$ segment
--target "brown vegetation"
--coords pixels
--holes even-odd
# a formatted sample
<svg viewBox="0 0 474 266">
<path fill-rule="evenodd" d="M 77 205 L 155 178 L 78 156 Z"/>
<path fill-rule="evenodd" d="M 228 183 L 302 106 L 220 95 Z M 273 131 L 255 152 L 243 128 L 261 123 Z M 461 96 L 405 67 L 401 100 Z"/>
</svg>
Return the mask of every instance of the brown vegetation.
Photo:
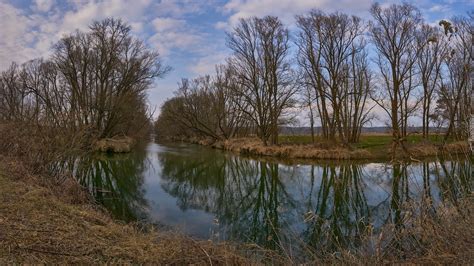
<svg viewBox="0 0 474 266">
<path fill-rule="evenodd" d="M 92 23 L 87 32 L 77 31 L 60 39 L 54 46 L 50 58 L 32 60 L 20 65 L 13 62 L 10 68 L 0 73 L 0 126 L 5 125 L 15 131 L 23 127 L 27 129 L 22 133 L 29 134 L 31 138 L 40 137 L 51 140 L 60 139 L 73 142 L 79 137 L 81 148 L 89 150 L 94 142 L 99 139 L 125 135 L 135 137 L 141 137 L 149 133 L 149 129 L 151 113 L 147 103 L 147 91 L 155 79 L 163 76 L 170 69 L 163 65 L 158 53 L 144 45 L 142 41 L 132 36 L 130 26 L 118 19 L 111 18 Z M 58 147 L 72 147 L 64 143 L 56 143 Z"/>
<path fill-rule="evenodd" d="M 471 264 L 474 260 L 474 227 L 472 227 L 472 218 L 474 218 L 474 196 L 472 195 L 455 206 L 447 205 L 439 206 L 434 216 L 429 204 L 418 206 L 413 205 L 409 206 L 404 206 L 406 210 L 401 217 L 403 225 L 389 224 L 383 227 L 381 231 L 374 234 L 368 239 L 364 240 L 369 243 L 372 242 L 374 246 L 366 245 L 369 251 L 371 247 L 375 249 L 375 254 L 371 256 L 360 256 L 365 253 L 362 249 L 358 255 L 347 252 L 341 256 L 343 262 L 348 263 L 366 264 L 369 263 L 380 264 L 384 263 L 395 264 L 405 263 L 424 264 Z"/>
<path fill-rule="evenodd" d="M 241 138 L 237 139 L 232 139 L 212 144 L 212 147 L 223 148 L 221 149 L 237 152 L 243 154 L 280 157 L 287 158 L 314 159 L 332 159 L 336 160 L 353 159 L 358 159 L 356 158 L 365 159 L 372 158 L 372 155 L 366 150 L 356 150 L 352 151 L 342 146 L 331 148 L 326 145 L 291 145 L 265 146 L 258 138 Z"/>
<path fill-rule="evenodd" d="M 88 203 L 86 194 L 76 193 L 60 193 L 58 188 L 64 188 L 64 183 L 54 191 L 38 183 L 43 178 L 30 174 L 14 161 L 2 158 L 0 165 L 0 264 L 23 263 L 145 263 L 172 264 L 261 264 L 269 263 L 282 264 L 295 264 L 302 260 L 296 256 L 265 250 L 253 245 L 224 243 L 196 240 L 176 232 L 155 230 L 156 228 L 142 227 L 132 224 L 125 225 L 114 221 L 96 206 Z M 442 263 L 469 264 L 473 262 L 474 246 L 474 228 L 471 223 L 474 216 L 474 199 L 472 195 L 455 206 L 449 204 L 437 207 L 436 213 L 432 213 L 431 203 L 402 206 L 401 226 L 389 223 L 379 231 L 375 232 L 368 226 L 359 249 L 350 251 L 342 248 L 339 252 L 326 254 L 309 246 L 304 248 L 306 263 L 347 263 L 351 264 L 382 263 Z M 75 191 L 81 191 L 80 187 L 72 183 L 68 186 Z"/>
<path fill-rule="evenodd" d="M 364 149 L 352 148 L 339 144 L 333 144 L 325 142 L 313 144 L 283 144 L 276 146 L 270 146 L 264 145 L 258 138 L 236 138 L 227 140 L 215 142 L 210 139 L 199 140 L 194 138 L 190 142 L 225 150 L 236 152 L 241 154 L 263 156 L 270 156 L 288 159 L 310 159 L 333 160 L 354 160 L 377 159 L 382 159 L 403 158 L 415 160 L 427 157 L 437 156 L 445 154 L 466 154 L 470 151 L 467 142 L 455 142 L 441 146 L 431 143 L 420 143 L 409 145 L 405 144 L 406 150 L 399 149 L 395 151 L 395 155 L 391 152 L 389 147 L 382 147 L 378 149 Z"/>
<path fill-rule="evenodd" d="M 467 143 L 459 142 L 438 146 L 429 142 L 414 144 L 406 143 L 409 118 L 417 114 L 419 102 L 423 101 L 423 132 L 428 138 L 430 123 L 438 119 L 440 126 L 447 125 L 446 141 L 450 138 L 461 140 L 467 139 L 467 124 L 471 107 L 471 68 L 472 24 L 468 18 L 460 18 L 451 23 L 444 21 L 445 35 L 438 34 L 434 40 L 431 34 L 420 35 L 416 30 L 423 27 L 419 10 L 408 4 L 383 7 L 375 3 L 371 10 L 374 21 L 370 25 L 371 40 L 376 50 L 380 85 L 371 87 L 371 72 L 368 66 L 360 19 L 340 14 L 327 15 L 317 12 L 299 18 L 300 42 L 299 69 L 295 70 L 288 56 L 290 50 L 289 31 L 277 17 L 243 19 L 228 36 L 228 46 L 234 53 L 214 78 L 206 77 L 182 82 L 176 97 L 171 99 L 164 105 L 156 126 L 158 133 L 168 137 L 211 137 L 211 141 L 202 144 L 246 154 L 307 159 L 365 159 L 405 157 L 412 159 L 449 153 L 467 153 Z M 20 66 L 14 63 L 0 74 L 0 264 L 25 263 L 127 263 L 206 264 L 295 263 L 289 254 L 281 255 L 252 246 L 194 240 L 180 234 L 118 223 L 92 203 L 90 197 L 75 180 L 70 170 L 57 164 L 70 155 L 89 150 L 127 152 L 134 143 L 131 138 L 115 139 L 116 136 L 144 135 L 148 130 L 150 119 L 146 92 L 156 78 L 161 77 L 170 69 L 163 65 L 159 55 L 130 34 L 130 27 L 120 20 L 107 19 L 92 24 L 87 32 L 77 31 L 61 39 L 54 47 L 51 58 L 33 60 Z M 473 201 L 472 196 L 456 206 L 442 206 L 436 209 L 436 214 L 417 206 L 406 206 L 402 225 L 390 223 L 379 232 L 372 232 L 369 226 L 361 250 L 351 251 L 342 249 L 338 254 L 321 254 L 308 247 L 308 263 L 347 263 L 433 262 L 473 264 Z M 330 143 L 299 145 L 278 145 L 278 126 L 290 121 L 287 111 L 294 105 L 297 86 L 304 87 L 309 94 L 306 105 L 316 108 L 326 138 Z M 357 142 L 363 124 L 370 118 L 366 103 L 369 94 L 390 116 L 394 146 L 390 153 L 386 145 L 377 150 L 353 148 L 349 143 Z M 433 61 L 426 45 L 441 41 L 446 47 L 439 61 Z M 418 73 L 433 64 L 439 73 L 417 77 Z M 430 102 L 437 99 L 436 118 L 430 117 Z M 253 133 L 259 138 L 231 138 Z M 303 84 L 298 84 L 301 72 L 310 71 L 301 79 Z M 416 99 L 417 91 L 421 92 L 422 98 Z M 327 109 L 325 101 L 333 103 Z"/>
<path fill-rule="evenodd" d="M 130 152 L 133 147 L 135 143 L 135 140 L 129 137 L 123 137 L 107 138 L 96 141 L 93 149 L 96 151 L 104 152 L 125 153 Z"/>
<path fill-rule="evenodd" d="M 311 110 L 310 121 L 314 120 L 312 109 L 314 108 L 322 126 L 322 134 L 325 139 L 333 141 L 339 140 L 345 143 L 356 143 L 360 136 L 362 126 L 370 120 L 369 112 L 370 108 L 367 101 L 370 92 L 373 88 L 372 73 L 368 65 L 366 46 L 366 42 L 363 35 L 364 22 L 359 17 L 351 16 L 341 13 L 326 14 L 320 11 L 313 10 L 307 15 L 297 17 L 298 33 L 298 64 L 301 70 L 303 79 L 301 86 L 305 87 L 304 96 Z M 314 134 L 314 125 L 311 121 L 312 136 Z"/>
<path fill-rule="evenodd" d="M 146 232 L 133 225 L 126 225 L 115 222 L 95 206 L 86 203 L 78 204 L 68 204 L 64 201 L 66 193 L 59 197 L 49 189 L 42 186 L 35 185 L 32 181 L 35 177 L 27 177 L 27 173 L 19 171 L 15 174 L 10 171 L 7 175 L 14 176 L 19 180 L 13 181 L 5 176 L 3 163 L 0 175 L 0 264 L 25 263 L 83 263 L 87 264 L 104 263 L 148 263 L 171 264 L 244 264 L 249 261 L 238 255 L 231 245 L 222 245 L 204 241 L 197 241 L 179 234 L 170 232 L 159 232 L 151 228 Z M 7 166 L 11 169 L 11 163 Z"/>
</svg>

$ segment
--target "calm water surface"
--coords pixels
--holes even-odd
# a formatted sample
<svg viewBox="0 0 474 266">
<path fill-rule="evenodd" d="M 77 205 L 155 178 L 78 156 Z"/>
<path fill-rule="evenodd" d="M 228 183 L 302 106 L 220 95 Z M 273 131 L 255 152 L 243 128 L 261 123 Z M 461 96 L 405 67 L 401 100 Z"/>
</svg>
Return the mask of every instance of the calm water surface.
<svg viewBox="0 0 474 266">
<path fill-rule="evenodd" d="M 188 144 L 151 144 L 130 154 L 106 155 L 94 155 L 76 161 L 75 174 L 79 180 L 116 218 L 128 221 L 143 221 L 173 228 L 198 238 L 207 239 L 252 242 L 272 249 L 283 243 L 293 243 L 296 239 L 317 247 L 323 245 L 327 247 L 335 243 L 348 247 L 357 246 L 358 238 L 369 224 L 376 230 L 388 222 L 401 223 L 405 211 L 403 206 L 412 203 L 427 206 L 435 212 L 439 205 L 445 203 L 453 205 L 463 196 L 471 193 L 473 185 L 473 163 L 466 158 L 453 161 L 435 161 L 411 164 L 407 163 L 356 163 L 284 164 L 246 158 L 230 153 Z"/>
</svg>

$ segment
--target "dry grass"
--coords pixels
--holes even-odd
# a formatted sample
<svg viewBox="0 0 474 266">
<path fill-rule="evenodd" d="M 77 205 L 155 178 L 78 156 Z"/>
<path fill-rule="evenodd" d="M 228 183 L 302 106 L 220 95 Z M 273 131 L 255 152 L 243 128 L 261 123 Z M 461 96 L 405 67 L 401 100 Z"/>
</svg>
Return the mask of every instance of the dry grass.
<svg viewBox="0 0 474 266">
<path fill-rule="evenodd" d="M 87 264 L 96 263 L 148 263 L 171 264 L 248 264 L 250 260 L 243 258 L 230 244 L 217 244 L 206 241 L 197 241 L 176 233 L 166 232 L 159 232 L 150 228 L 146 233 L 131 225 L 126 225 L 118 223 L 92 205 L 88 204 L 69 204 L 58 198 L 47 188 L 32 184 L 28 181 L 12 180 L 0 174 L 0 264 L 25 263 L 83 263 Z"/>
<path fill-rule="evenodd" d="M 119 137 L 117 138 L 108 138 L 99 140 L 94 143 L 93 148 L 96 151 L 104 152 L 125 153 L 130 152 L 135 143 L 134 139 L 133 139 L 129 137 Z"/>
<path fill-rule="evenodd" d="M 64 132 L 60 130 L 44 127 L 31 125 L 23 122 L 0 124 L 0 154 L 5 156 L 14 157 L 21 161 L 23 166 L 27 168 L 30 172 L 39 173 L 46 173 L 51 174 L 49 168 L 52 163 L 59 161 L 69 155 L 78 153 L 85 149 L 89 142 L 89 135 L 85 132 Z"/>
<path fill-rule="evenodd" d="M 132 224 L 122 224 L 113 220 L 96 206 L 89 204 L 73 204 L 64 202 L 48 189 L 31 183 L 34 178 L 28 178 L 24 180 L 13 180 L 0 174 L 0 264 L 25 263 L 82 263 L 86 264 L 107 263 L 132 263 L 220 265 L 221 264 L 242 265 L 269 263 L 278 264 L 288 264 L 299 263 L 299 259 L 286 255 L 264 250 L 254 246 L 195 240 L 175 232 L 157 230 L 152 228 L 140 229 Z M 448 205 L 438 208 L 435 215 L 428 209 L 420 211 L 419 205 L 403 206 L 402 227 L 389 223 L 379 232 L 368 231 L 360 249 L 351 251 L 342 249 L 337 253 L 318 255 L 318 251 L 308 247 L 307 263 L 314 264 L 385 264 L 389 263 L 458 264 L 472 264 L 474 260 L 474 228 L 472 224 L 474 217 L 474 197 L 470 196 L 455 207 Z"/>
<path fill-rule="evenodd" d="M 278 157 L 288 159 L 307 159 L 330 160 L 389 159 L 393 156 L 390 152 L 390 146 L 388 145 L 375 150 L 362 148 L 348 148 L 341 145 L 324 143 L 310 144 L 285 144 L 274 146 L 264 146 L 262 142 L 256 138 L 237 138 L 224 141 L 214 142 L 207 140 L 197 140 L 191 141 L 194 143 L 248 155 L 269 156 Z M 464 142 L 456 142 L 441 146 L 430 143 L 419 143 L 407 145 L 408 154 L 405 150 L 399 149 L 396 154 L 396 158 L 420 159 L 424 157 L 432 157 L 447 154 L 463 154 L 468 152 L 468 145 Z"/>
<path fill-rule="evenodd" d="M 370 264 L 441 264 L 470 265 L 474 262 L 474 228 L 472 224 L 474 217 L 474 198 L 472 194 L 471 196 L 460 201 L 458 206 L 443 205 L 437 208 L 435 214 L 431 208 L 420 210 L 419 204 L 403 207 L 405 210 L 402 215 L 401 226 L 390 223 L 386 225 L 378 232 L 374 234 L 369 230 L 361 249 L 351 253 L 342 249 L 337 260 L 345 263 Z"/>
<path fill-rule="evenodd" d="M 367 151 L 362 149 L 360 150 L 351 150 L 341 147 L 320 147 L 309 145 L 292 145 L 270 146 L 264 146 L 260 140 L 248 138 L 242 138 L 238 139 L 234 139 L 225 141 L 220 144 L 215 144 L 216 147 L 222 147 L 223 149 L 237 152 L 245 154 L 282 157 L 292 159 L 292 158 L 307 159 L 331 159 L 338 160 L 362 158 L 366 159 L 371 158 L 371 154 Z"/>
<path fill-rule="evenodd" d="M 420 143 L 408 146 L 408 151 L 413 155 L 417 157 L 423 157 L 438 156 L 450 154 L 469 154 L 469 147 L 466 141 L 459 141 L 445 144 L 444 146 L 438 145 L 431 143 Z"/>
<path fill-rule="evenodd" d="M 206 264 L 259 264 L 263 263 L 286 264 L 295 263 L 290 256 L 265 250 L 251 245 L 198 241 L 175 232 L 157 230 L 153 228 L 142 229 L 132 224 L 123 224 L 113 220 L 99 207 L 91 203 L 89 196 L 68 173 L 59 173 L 53 177 L 46 175 L 45 165 L 64 153 L 64 148 L 71 147 L 67 138 L 56 139 L 54 135 L 32 136 L 31 130 L 19 128 L 15 131 L 0 127 L 0 157 L 0 264 L 29 263 L 77 263 L 92 264 L 103 263 Z M 414 263 L 440 263 L 473 264 L 474 228 L 471 224 L 474 218 L 473 197 L 456 206 L 444 206 L 435 217 L 428 212 L 418 215 L 409 215 L 415 211 L 405 213 L 404 224 L 410 225 L 402 228 L 389 224 L 380 232 L 368 234 L 365 240 L 367 249 L 351 251 L 341 249 L 340 253 L 321 256 L 309 254 L 309 263 L 349 264 Z M 374 156 L 364 150 L 351 150 L 329 146 L 289 145 L 265 147 L 256 139 L 236 139 L 223 143 L 213 143 L 215 147 L 246 153 L 294 158 L 355 159 Z M 419 147 L 419 153 L 430 154 L 440 149 Z M 452 143 L 444 149 L 464 149 L 464 144 Z M 376 253 L 370 252 L 370 247 L 375 247 Z"/>
</svg>

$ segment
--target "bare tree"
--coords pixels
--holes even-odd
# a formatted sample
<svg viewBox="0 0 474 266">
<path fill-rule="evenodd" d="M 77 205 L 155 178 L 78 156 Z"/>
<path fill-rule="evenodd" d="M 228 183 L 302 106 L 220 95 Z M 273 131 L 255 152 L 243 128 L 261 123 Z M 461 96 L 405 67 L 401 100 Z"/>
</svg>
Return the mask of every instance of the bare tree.
<svg viewBox="0 0 474 266">
<path fill-rule="evenodd" d="M 164 75 L 170 69 L 163 65 L 157 52 L 150 50 L 139 40 L 130 36 L 130 27 L 120 20 L 114 19 L 106 19 L 100 22 L 93 22 L 88 33 L 77 32 L 60 40 L 55 46 L 52 59 L 58 70 L 64 77 L 63 82 L 68 92 L 70 112 L 74 122 L 74 127 L 87 127 L 95 130 L 100 138 L 112 136 L 123 132 L 129 119 L 126 114 L 132 110 L 126 110 L 127 105 L 134 101 L 139 102 L 144 100 L 145 92 L 153 80 Z"/>
<path fill-rule="evenodd" d="M 349 72 L 346 76 L 346 82 L 343 83 L 342 87 L 345 95 L 342 99 L 342 106 L 341 119 L 342 127 L 346 141 L 352 143 L 358 142 L 362 131 L 362 127 L 365 125 L 374 117 L 371 111 L 375 106 L 368 103 L 368 99 L 373 88 L 373 75 L 371 70 L 370 70 L 367 58 L 368 56 L 365 50 L 361 50 L 360 52 L 352 54 L 347 66 Z"/>
<path fill-rule="evenodd" d="M 400 144 L 403 144 L 406 132 L 403 128 L 406 127 L 407 116 L 410 108 L 402 103 L 408 103 L 411 95 L 412 84 L 406 84 L 406 82 L 410 83 L 413 75 L 413 69 L 418 53 L 415 46 L 416 36 L 416 27 L 421 23 L 421 16 L 419 10 L 413 6 L 407 3 L 399 5 L 393 4 L 385 9 L 376 3 L 370 9 L 373 19 L 370 24 L 370 33 L 372 41 L 376 49 L 377 55 L 376 63 L 378 65 L 383 85 L 382 86 L 381 94 L 372 98 L 387 112 L 391 120 L 393 140 L 393 150 Z M 387 104 L 386 98 L 390 100 Z"/>
<path fill-rule="evenodd" d="M 363 59 L 365 44 L 363 37 L 363 24 L 360 18 L 339 13 L 329 14 L 327 15 L 319 11 L 313 11 L 307 15 L 297 17 L 299 32 L 297 43 L 298 47 L 298 62 L 304 76 L 305 85 L 311 88 L 316 94 L 316 104 L 322 126 L 323 136 L 335 142 L 337 134 L 343 143 L 354 142 L 358 140 L 360 129 L 366 121 L 366 102 L 370 87 L 371 80 L 367 62 Z"/>
<path fill-rule="evenodd" d="M 472 47 L 474 43 L 473 26 L 472 17 L 455 17 L 451 22 L 444 20 L 440 21 L 440 25 L 444 27 L 445 33 L 447 37 L 448 45 L 447 55 L 443 58 L 447 74 L 442 79 L 442 85 L 439 90 L 440 104 L 438 108 L 443 114 L 448 121 L 448 128 L 444 138 L 445 142 L 451 135 L 456 139 L 465 139 L 468 137 L 470 116 L 472 111 L 472 94 L 473 86 L 471 78 L 473 69 L 472 62 L 474 59 L 472 52 Z"/>
<path fill-rule="evenodd" d="M 434 98 L 434 93 L 436 88 L 439 84 L 442 72 L 442 63 L 446 50 L 446 46 L 442 39 L 441 33 L 439 29 L 425 24 L 423 24 L 417 32 L 416 39 L 418 53 L 417 60 L 417 69 L 418 67 L 420 81 L 423 89 L 422 104 L 422 130 L 423 138 L 427 139 L 429 135 L 430 121 L 431 117 L 432 105 Z"/>
<path fill-rule="evenodd" d="M 292 97 L 296 91 L 293 80 L 293 75 L 288 58 L 289 48 L 289 40 L 288 31 L 277 17 L 269 16 L 262 18 L 241 19 L 239 24 L 228 36 L 228 46 L 233 51 L 233 55 L 228 61 L 237 77 L 239 89 L 236 93 L 243 97 L 248 105 L 244 111 L 254 122 L 258 129 L 258 135 L 266 146 L 269 139 L 271 144 L 278 144 L 278 127 L 282 120 L 285 109 L 294 104 Z"/>
<path fill-rule="evenodd" d="M 156 130 L 164 137 L 188 137 L 210 138 L 214 140 L 222 140 L 231 138 L 240 134 L 245 134 L 250 127 L 248 115 L 244 111 L 247 105 L 244 98 L 240 94 L 235 92 L 240 90 L 231 69 L 223 65 L 216 68 L 216 73 L 215 77 L 207 76 L 198 77 L 190 80 L 186 79 L 182 80 L 175 94 L 175 97 L 169 100 L 163 105 L 161 114 L 156 125 Z M 176 132 L 171 131 L 165 127 L 170 127 L 169 121 L 173 121 L 180 126 L 174 128 Z"/>
<path fill-rule="evenodd" d="M 23 113 L 23 109 L 26 93 L 21 87 L 19 77 L 18 65 L 13 62 L 6 71 L 2 72 L 0 86 L 0 104 L 2 119 L 8 121 L 21 119 Z"/>
<path fill-rule="evenodd" d="M 150 112 L 148 109 L 146 92 L 155 78 L 163 76 L 170 68 L 163 65 L 157 52 L 149 49 L 139 40 L 130 35 L 130 27 L 120 20 L 114 19 L 106 19 L 100 22 L 94 22 L 88 32 L 76 32 L 63 38 L 54 46 L 52 58 L 48 60 L 38 59 L 30 61 L 19 66 L 15 64 L 1 75 L 0 88 L 0 119 L 22 121 L 40 127 L 45 127 L 64 132 L 76 132 L 87 131 L 89 136 L 93 138 L 111 137 L 119 134 L 132 135 L 149 125 Z"/>
<path fill-rule="evenodd" d="M 216 74 L 214 80 L 215 93 L 218 101 L 223 103 L 223 109 L 215 111 L 219 113 L 219 127 L 223 135 L 227 139 L 237 136 L 247 136 L 254 126 L 249 115 L 244 111 L 249 109 L 249 105 L 245 100 L 245 99 L 240 92 L 241 90 L 237 77 L 232 68 L 227 65 L 220 65 L 216 67 Z"/>
<path fill-rule="evenodd" d="M 310 123 L 310 127 L 311 141 L 314 145 L 315 141 L 315 108 L 314 104 L 316 101 L 315 97 L 315 93 L 312 87 L 305 85 L 309 82 L 303 82 L 301 90 L 302 104 L 302 108 L 308 109 L 308 113 L 307 115 Z M 304 76 L 303 79 L 304 81 Z"/>
</svg>

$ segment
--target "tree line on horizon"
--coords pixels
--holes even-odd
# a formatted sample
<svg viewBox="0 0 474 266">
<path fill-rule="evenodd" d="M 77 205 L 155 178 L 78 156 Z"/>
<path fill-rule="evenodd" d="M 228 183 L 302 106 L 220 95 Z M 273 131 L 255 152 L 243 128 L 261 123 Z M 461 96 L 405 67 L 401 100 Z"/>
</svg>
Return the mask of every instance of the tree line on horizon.
<svg viewBox="0 0 474 266">
<path fill-rule="evenodd" d="M 279 127 L 289 124 L 295 119 L 294 110 L 307 109 L 313 143 L 315 139 L 315 124 L 320 126 L 322 139 L 347 144 L 359 142 L 362 127 L 375 117 L 373 107 L 378 106 L 387 114 L 392 133 L 394 146 L 403 145 L 408 134 L 409 118 L 420 115 L 422 123 L 422 135 L 427 140 L 432 126 L 447 127 L 444 139 L 465 140 L 468 135 L 472 106 L 473 34 L 474 12 L 447 20 L 442 20 L 435 26 L 426 23 L 418 9 L 410 4 L 393 4 L 385 8 L 376 3 L 370 8 L 371 20 L 365 21 L 358 17 L 338 12 L 330 13 L 314 10 L 296 17 L 296 31 L 292 33 L 296 37 L 291 39 L 289 30 L 278 17 L 271 16 L 240 19 L 239 23 L 227 34 L 227 46 L 233 52 L 224 64 L 216 66 L 215 74 L 189 79 L 182 79 L 174 96 L 164 103 L 154 128 L 160 138 L 209 138 L 215 140 L 223 140 L 240 136 L 257 135 L 265 145 L 278 144 Z"/>
</svg>

